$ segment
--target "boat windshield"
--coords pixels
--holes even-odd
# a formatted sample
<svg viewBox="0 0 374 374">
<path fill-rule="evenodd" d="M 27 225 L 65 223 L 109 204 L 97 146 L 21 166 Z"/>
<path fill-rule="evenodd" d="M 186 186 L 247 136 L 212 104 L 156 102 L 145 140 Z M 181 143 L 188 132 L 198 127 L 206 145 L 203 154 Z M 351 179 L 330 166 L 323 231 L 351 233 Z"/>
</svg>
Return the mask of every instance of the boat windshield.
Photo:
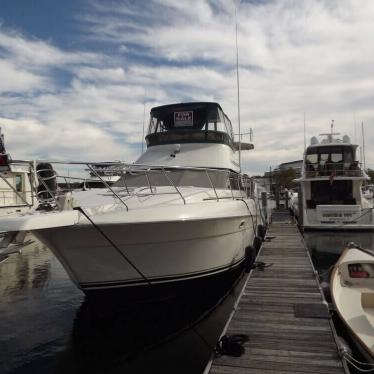
<svg viewBox="0 0 374 374">
<path fill-rule="evenodd" d="M 206 142 L 227 144 L 233 147 L 233 134 L 232 125 L 229 119 L 225 114 L 217 103 L 206 103 L 186 103 L 169 105 L 152 108 L 151 113 L 150 122 L 147 136 L 146 137 L 147 146 L 176 143 L 195 143 Z"/>
<path fill-rule="evenodd" d="M 350 163 L 354 161 L 354 151 L 352 147 L 344 146 L 327 146 L 325 147 L 316 147 L 308 148 L 306 154 L 306 162 L 313 163 L 311 164 L 320 163 L 332 162 L 335 163 Z"/>
<path fill-rule="evenodd" d="M 185 186 L 192 187 L 199 187 L 210 188 L 213 186 L 218 189 L 230 189 L 237 190 L 244 189 L 243 184 L 244 183 L 239 174 L 224 170 L 211 170 L 207 171 L 204 169 L 199 170 L 179 169 L 149 169 L 145 171 L 142 170 L 124 173 L 120 179 L 113 185 L 116 187 L 121 187 L 138 188 L 143 187 L 174 186 L 181 187 Z"/>
<path fill-rule="evenodd" d="M 358 170 L 359 168 L 358 162 L 355 159 L 355 149 L 351 146 L 336 145 L 338 146 L 327 146 L 309 147 L 306 152 L 305 161 L 305 168 L 307 173 L 318 172 L 319 175 L 328 175 L 333 169 L 339 175 L 344 175 L 345 171 Z"/>
</svg>

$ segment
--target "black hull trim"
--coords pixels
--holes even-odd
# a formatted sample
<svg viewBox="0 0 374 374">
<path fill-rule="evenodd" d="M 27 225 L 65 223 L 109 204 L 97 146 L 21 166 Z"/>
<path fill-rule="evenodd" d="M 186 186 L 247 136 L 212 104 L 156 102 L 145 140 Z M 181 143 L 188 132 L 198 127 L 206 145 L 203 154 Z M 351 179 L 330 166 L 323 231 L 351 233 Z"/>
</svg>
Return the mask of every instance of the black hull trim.
<svg viewBox="0 0 374 374">
<path fill-rule="evenodd" d="M 102 298 L 113 298 L 120 299 L 127 303 L 140 302 L 147 302 L 165 299 L 182 298 L 188 298 L 194 295 L 198 295 L 199 297 L 209 296 L 213 293 L 224 293 L 228 291 L 243 272 L 244 266 L 244 261 L 243 261 L 223 271 L 213 273 L 198 277 L 165 281 L 149 284 L 124 285 L 118 284 L 102 284 L 101 288 L 98 284 L 90 287 L 80 287 L 89 299 Z"/>
<path fill-rule="evenodd" d="M 343 225 L 342 226 L 334 227 L 306 227 L 302 227 L 304 232 L 324 232 L 329 231 L 338 233 L 339 232 L 370 232 L 374 231 L 374 226 L 370 227 L 355 227 L 349 226 L 347 227 Z"/>
<path fill-rule="evenodd" d="M 244 257 L 242 259 L 228 266 L 219 267 L 206 271 L 181 274 L 177 276 L 150 278 L 147 279 L 148 281 L 140 279 L 136 280 L 118 281 L 109 281 L 96 283 L 94 282 L 86 283 L 82 283 L 79 285 L 82 290 L 99 289 L 119 287 L 131 287 L 138 286 L 149 285 L 149 283 L 155 284 L 162 283 L 167 283 L 171 282 L 182 281 L 194 278 L 199 278 L 209 276 L 219 272 L 224 272 L 240 265 L 244 261 Z"/>
</svg>

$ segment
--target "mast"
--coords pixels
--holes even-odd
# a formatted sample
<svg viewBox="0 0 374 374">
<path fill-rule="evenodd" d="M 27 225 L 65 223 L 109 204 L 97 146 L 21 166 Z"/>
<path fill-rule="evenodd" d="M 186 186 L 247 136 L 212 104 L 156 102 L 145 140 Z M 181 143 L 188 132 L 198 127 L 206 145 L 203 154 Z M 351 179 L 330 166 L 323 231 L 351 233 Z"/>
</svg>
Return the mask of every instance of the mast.
<svg viewBox="0 0 374 374">
<path fill-rule="evenodd" d="M 235 29 L 236 49 L 236 68 L 237 88 L 237 102 L 238 122 L 239 146 L 239 169 L 241 173 L 241 132 L 240 111 L 240 97 L 239 76 L 239 64 L 238 43 L 238 31 L 237 12 L 237 8 L 235 5 Z"/>
<path fill-rule="evenodd" d="M 362 133 L 362 146 L 363 162 L 363 169 L 365 172 L 366 167 L 366 163 L 365 146 L 365 139 L 364 128 L 364 124 L 362 121 L 361 125 Z"/>
<path fill-rule="evenodd" d="M 306 148 L 306 115 L 304 111 L 304 152 Z"/>
<path fill-rule="evenodd" d="M 144 140 L 145 124 L 145 100 L 144 98 L 143 107 L 143 120 L 142 131 L 141 148 L 141 152 L 143 153 L 144 144 Z"/>
</svg>

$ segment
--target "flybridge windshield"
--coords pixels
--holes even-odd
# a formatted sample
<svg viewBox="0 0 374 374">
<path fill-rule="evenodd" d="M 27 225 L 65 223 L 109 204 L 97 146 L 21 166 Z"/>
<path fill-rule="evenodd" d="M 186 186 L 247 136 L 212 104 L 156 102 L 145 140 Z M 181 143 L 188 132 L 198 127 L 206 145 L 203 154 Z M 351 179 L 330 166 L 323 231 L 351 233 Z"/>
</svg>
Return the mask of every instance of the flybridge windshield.
<svg viewBox="0 0 374 374">
<path fill-rule="evenodd" d="M 345 146 L 328 146 L 324 147 L 316 147 L 308 148 L 306 153 L 306 162 L 311 164 L 320 163 L 350 163 L 355 161 L 354 152 L 353 147 Z"/>
<path fill-rule="evenodd" d="M 146 138 L 148 146 L 159 144 L 182 142 L 210 142 L 223 143 L 232 146 L 233 132 L 231 122 L 217 103 L 187 103 L 183 104 L 175 104 L 152 108 L 148 134 Z"/>
</svg>

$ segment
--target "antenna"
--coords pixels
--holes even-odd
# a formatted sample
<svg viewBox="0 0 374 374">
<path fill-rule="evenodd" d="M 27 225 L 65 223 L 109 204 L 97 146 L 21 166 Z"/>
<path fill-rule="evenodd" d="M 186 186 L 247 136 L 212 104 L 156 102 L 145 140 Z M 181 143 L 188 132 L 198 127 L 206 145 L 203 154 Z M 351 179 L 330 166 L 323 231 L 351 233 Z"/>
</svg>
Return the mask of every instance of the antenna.
<svg viewBox="0 0 374 374">
<path fill-rule="evenodd" d="M 143 119 L 142 134 L 141 147 L 141 151 L 143 154 L 144 144 L 144 140 L 145 124 L 145 99 L 144 97 L 143 106 Z"/>
<path fill-rule="evenodd" d="M 356 115 L 355 110 L 353 114 L 354 124 L 354 140 L 357 145 L 357 135 L 356 126 L 357 128 L 356 123 Z"/>
<path fill-rule="evenodd" d="M 304 111 L 304 151 L 306 148 L 306 114 Z"/>
<path fill-rule="evenodd" d="M 364 128 L 364 124 L 362 121 L 361 125 L 362 129 L 362 146 L 363 162 L 363 166 L 364 172 L 366 168 L 366 164 L 365 147 L 365 139 Z"/>
<path fill-rule="evenodd" d="M 239 76 L 239 63 L 238 42 L 238 32 L 237 11 L 237 6 L 235 6 L 235 30 L 236 50 L 236 66 L 237 86 L 237 102 L 238 118 L 238 122 L 239 142 L 239 169 L 241 173 L 241 133 L 240 112 L 240 97 Z"/>
<path fill-rule="evenodd" d="M 6 153 L 4 141 L 4 134 L 2 134 L 1 130 L 1 126 L 0 128 L 0 152 L 1 154 L 5 154 Z"/>
<path fill-rule="evenodd" d="M 333 131 L 334 125 L 334 120 L 332 120 L 331 125 L 331 137 L 334 135 Z"/>
</svg>

